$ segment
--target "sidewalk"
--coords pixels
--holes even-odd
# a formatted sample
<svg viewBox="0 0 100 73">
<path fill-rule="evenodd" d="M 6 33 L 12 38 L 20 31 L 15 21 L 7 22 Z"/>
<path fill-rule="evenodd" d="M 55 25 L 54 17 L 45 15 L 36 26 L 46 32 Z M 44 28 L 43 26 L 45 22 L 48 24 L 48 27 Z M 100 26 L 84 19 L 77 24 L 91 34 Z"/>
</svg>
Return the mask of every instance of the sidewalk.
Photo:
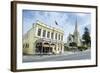
<svg viewBox="0 0 100 73">
<path fill-rule="evenodd" d="M 66 55 L 75 54 L 75 52 L 65 52 L 61 54 L 55 54 L 57 55 L 52 54 L 46 55 L 26 55 L 22 57 L 26 58 L 25 57 L 37 59 L 43 58 L 41 59 L 45 58 L 43 59 L 53 57 L 62 56 Z"/>
<path fill-rule="evenodd" d="M 81 52 L 82 51 L 78 52 L 64 52 L 63 54 L 51 55 L 29 55 L 23 56 L 23 62 L 35 62 L 48 61 L 58 61 L 71 60 L 75 60 L 86 59 L 90 59 L 91 57 L 91 53 L 90 55 L 91 51 L 89 50 L 85 51 Z"/>
<path fill-rule="evenodd" d="M 43 55 L 26 55 L 22 56 L 25 58 L 34 59 L 41 59 L 42 58 L 43 59 L 53 57 L 54 58 L 55 57 L 59 57 L 57 56 L 61 57 L 70 55 L 74 54 L 78 54 L 76 55 L 81 54 L 84 52 L 89 52 L 91 50 L 85 50 L 87 51 L 84 51 L 80 52 L 82 51 L 75 52 L 71 52 L 67 51 L 61 54 L 55 54 L 57 55 L 53 54 Z"/>
</svg>

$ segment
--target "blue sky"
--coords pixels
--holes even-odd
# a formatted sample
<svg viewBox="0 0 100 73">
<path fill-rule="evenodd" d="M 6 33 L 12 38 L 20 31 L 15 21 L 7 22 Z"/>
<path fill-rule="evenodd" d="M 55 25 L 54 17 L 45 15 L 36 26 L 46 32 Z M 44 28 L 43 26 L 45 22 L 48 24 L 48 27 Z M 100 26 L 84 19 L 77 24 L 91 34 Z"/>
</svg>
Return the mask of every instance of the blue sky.
<svg viewBox="0 0 100 73">
<path fill-rule="evenodd" d="M 55 11 L 57 12 L 53 11 L 42 11 L 28 10 L 23 10 L 22 15 L 23 15 L 22 19 L 23 17 L 22 21 L 23 19 L 23 34 L 24 34 L 31 28 L 32 28 L 33 23 L 34 23 L 38 20 L 39 20 L 44 23 L 50 26 L 52 26 L 63 30 L 64 32 L 64 40 L 67 40 L 67 35 L 68 37 L 69 33 L 73 33 L 75 26 L 76 19 L 77 19 L 78 27 L 78 29 L 81 36 L 84 32 L 84 28 L 86 27 L 90 28 L 88 29 L 91 30 L 91 14 L 90 13 L 86 13 L 74 12 L 67 12 Z M 55 24 L 55 20 L 58 24 L 58 25 Z"/>
</svg>

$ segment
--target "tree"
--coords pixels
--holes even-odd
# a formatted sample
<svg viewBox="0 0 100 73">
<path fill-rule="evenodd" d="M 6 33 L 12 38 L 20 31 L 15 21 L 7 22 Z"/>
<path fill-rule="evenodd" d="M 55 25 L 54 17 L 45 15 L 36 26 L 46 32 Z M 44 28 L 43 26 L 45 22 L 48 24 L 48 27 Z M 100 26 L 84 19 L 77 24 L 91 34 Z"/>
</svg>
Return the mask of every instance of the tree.
<svg viewBox="0 0 100 73">
<path fill-rule="evenodd" d="M 76 47 L 77 47 L 77 44 L 74 42 L 73 42 L 69 44 L 69 46 Z"/>
<path fill-rule="evenodd" d="M 73 42 L 72 42 L 68 45 L 71 46 L 71 50 L 75 51 L 77 47 L 77 43 Z"/>
<path fill-rule="evenodd" d="M 64 42 L 64 51 L 69 51 L 69 49 L 66 42 L 65 44 Z"/>
<path fill-rule="evenodd" d="M 91 39 L 90 35 L 89 30 L 86 26 L 84 29 L 84 35 L 83 33 L 82 38 L 84 41 L 84 45 L 89 46 L 91 43 Z"/>
</svg>

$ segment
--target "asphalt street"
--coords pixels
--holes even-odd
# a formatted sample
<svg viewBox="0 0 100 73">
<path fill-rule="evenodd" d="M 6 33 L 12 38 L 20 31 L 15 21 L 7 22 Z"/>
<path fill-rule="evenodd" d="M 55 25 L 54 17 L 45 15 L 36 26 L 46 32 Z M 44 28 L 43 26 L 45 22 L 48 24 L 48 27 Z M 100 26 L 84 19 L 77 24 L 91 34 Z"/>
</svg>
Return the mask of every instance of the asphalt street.
<svg viewBox="0 0 100 73">
<path fill-rule="evenodd" d="M 59 61 L 72 60 L 80 60 L 87 59 L 91 59 L 91 53 L 89 49 L 88 51 L 80 52 L 66 52 L 62 54 L 54 55 L 45 55 L 39 56 L 41 55 L 35 55 L 23 56 L 23 62 L 37 62 L 50 61 Z"/>
</svg>

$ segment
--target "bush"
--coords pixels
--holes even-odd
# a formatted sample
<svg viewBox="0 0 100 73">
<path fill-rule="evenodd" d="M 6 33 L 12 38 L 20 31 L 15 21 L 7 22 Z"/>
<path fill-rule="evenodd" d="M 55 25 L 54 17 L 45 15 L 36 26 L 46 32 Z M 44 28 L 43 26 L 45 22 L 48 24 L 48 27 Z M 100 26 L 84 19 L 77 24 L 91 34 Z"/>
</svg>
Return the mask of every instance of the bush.
<svg viewBox="0 0 100 73">
<path fill-rule="evenodd" d="M 64 51 L 69 51 L 69 48 L 66 46 L 64 46 Z"/>
<path fill-rule="evenodd" d="M 76 47 L 77 45 L 77 43 L 73 42 L 69 44 L 69 46 Z"/>
<path fill-rule="evenodd" d="M 88 48 L 84 46 L 78 46 L 78 49 L 81 51 L 86 50 Z"/>
</svg>

